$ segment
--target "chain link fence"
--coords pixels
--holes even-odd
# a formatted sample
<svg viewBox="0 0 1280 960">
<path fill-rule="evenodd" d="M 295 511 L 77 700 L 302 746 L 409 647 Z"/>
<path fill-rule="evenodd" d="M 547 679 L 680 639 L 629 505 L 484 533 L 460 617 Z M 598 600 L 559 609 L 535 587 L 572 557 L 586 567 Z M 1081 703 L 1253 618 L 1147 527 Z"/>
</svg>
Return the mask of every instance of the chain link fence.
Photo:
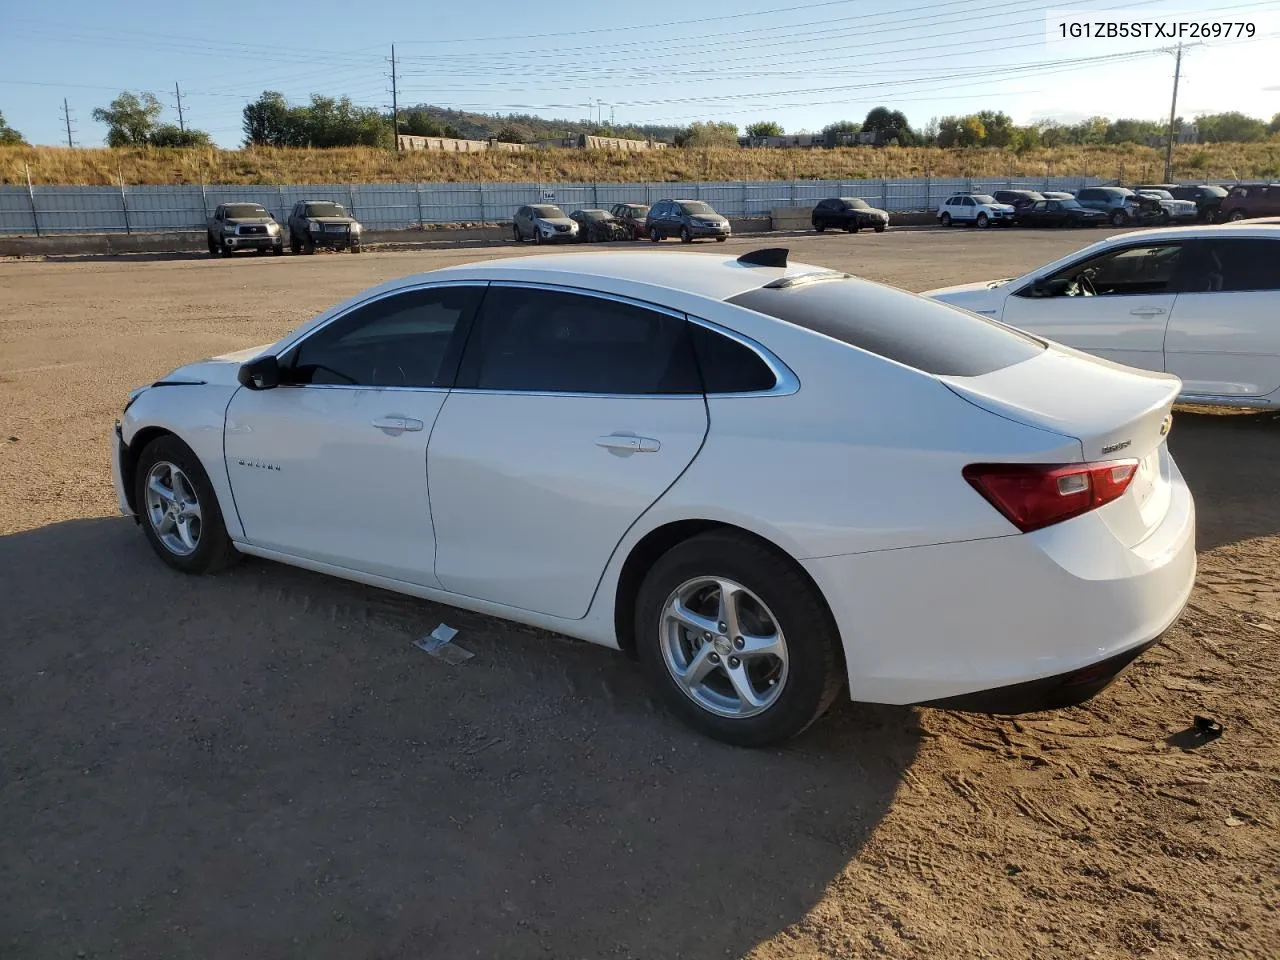
<svg viewBox="0 0 1280 960">
<path fill-rule="evenodd" d="M 824 181 L 593 183 L 455 183 L 247 186 L 0 186 L 0 234 L 23 235 L 184 232 L 201 231 L 218 204 L 228 202 L 258 202 L 283 223 L 293 205 L 300 200 L 330 200 L 341 204 L 369 230 L 413 229 L 438 224 L 509 222 L 519 206 L 530 203 L 554 203 L 569 213 L 581 208 L 607 207 L 620 202 L 652 203 L 669 198 L 704 200 L 726 217 L 766 216 L 777 207 L 810 206 L 829 196 L 855 196 L 891 212 L 931 210 L 955 192 L 990 192 L 1000 189 L 1070 190 L 1105 182 L 1095 177 L 991 178 L 835 180 Z"/>
</svg>

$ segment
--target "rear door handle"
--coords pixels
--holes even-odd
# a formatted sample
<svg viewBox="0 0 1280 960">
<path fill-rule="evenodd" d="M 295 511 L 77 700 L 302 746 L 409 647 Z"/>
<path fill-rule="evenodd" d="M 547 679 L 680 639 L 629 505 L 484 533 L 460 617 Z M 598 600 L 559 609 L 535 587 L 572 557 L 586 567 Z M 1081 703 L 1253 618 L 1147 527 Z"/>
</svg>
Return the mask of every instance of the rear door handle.
<svg viewBox="0 0 1280 960">
<path fill-rule="evenodd" d="M 1142 317 L 1150 317 L 1163 315 L 1167 312 L 1165 309 L 1156 307 L 1149 307 L 1145 308 L 1135 308 L 1130 311 L 1131 315 Z"/>
<path fill-rule="evenodd" d="M 421 431 L 424 427 L 422 420 L 400 416 L 387 416 L 374 419 L 371 424 L 377 428 L 388 431 L 409 432 Z"/>
<path fill-rule="evenodd" d="M 617 435 L 598 437 L 595 441 L 596 445 L 609 450 L 624 453 L 659 452 L 661 445 L 658 440 L 644 437 Z"/>
</svg>

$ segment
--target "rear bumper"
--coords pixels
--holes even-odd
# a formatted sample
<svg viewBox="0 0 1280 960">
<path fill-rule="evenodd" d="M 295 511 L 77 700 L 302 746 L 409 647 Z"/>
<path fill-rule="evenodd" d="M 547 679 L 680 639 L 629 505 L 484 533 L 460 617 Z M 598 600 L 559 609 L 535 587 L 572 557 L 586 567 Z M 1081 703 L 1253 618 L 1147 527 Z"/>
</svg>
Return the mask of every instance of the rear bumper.
<svg viewBox="0 0 1280 960">
<path fill-rule="evenodd" d="M 1164 633 L 1183 610 L 1195 577 L 1194 504 L 1185 482 L 1173 464 L 1169 507 L 1163 520 L 1139 545 L 1126 547 L 1109 526 L 1105 508 L 1030 534 L 801 561 L 828 601 L 840 629 L 853 700 L 898 704 L 960 705 L 987 702 L 1011 711 L 1080 702 L 1104 687 L 1129 662 Z"/>
</svg>

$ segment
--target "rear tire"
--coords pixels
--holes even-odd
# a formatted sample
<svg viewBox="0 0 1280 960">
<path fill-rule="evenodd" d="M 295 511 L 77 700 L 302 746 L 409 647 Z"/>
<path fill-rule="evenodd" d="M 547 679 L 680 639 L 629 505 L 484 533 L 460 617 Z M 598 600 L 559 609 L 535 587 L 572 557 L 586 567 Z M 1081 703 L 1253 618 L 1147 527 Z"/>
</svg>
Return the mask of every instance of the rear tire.
<svg viewBox="0 0 1280 960">
<path fill-rule="evenodd" d="M 651 683 L 670 708 L 694 729 L 727 743 L 753 747 L 778 743 L 798 734 L 820 717 L 836 698 L 845 681 L 839 635 L 823 597 L 792 561 L 756 539 L 726 531 L 711 531 L 677 545 L 657 560 L 642 583 L 635 609 L 638 657 Z M 714 626 L 720 592 L 716 580 L 732 582 L 746 591 L 732 593 L 745 637 L 778 635 L 785 661 L 773 655 L 737 657 L 732 627 L 709 642 L 668 615 L 673 599 L 693 586 L 693 593 L 680 599 L 687 607 L 691 597 L 699 596 L 699 582 L 707 584 L 698 611 L 712 613 L 708 626 Z M 689 658 L 707 647 L 707 674 L 687 688 L 676 679 L 677 658 Z M 757 704 L 747 705 L 730 678 L 745 679 Z"/>
<path fill-rule="evenodd" d="M 215 572 L 234 564 L 240 557 L 227 532 L 215 492 L 199 459 L 186 444 L 173 435 L 164 435 L 148 443 L 138 458 L 134 481 L 135 499 L 141 525 L 152 548 L 165 563 L 178 571 L 194 574 Z M 188 542 L 184 544 L 178 532 L 184 522 Z M 185 520 L 172 521 L 178 515 L 185 515 Z M 159 492 L 168 489 L 171 497 Z"/>
</svg>

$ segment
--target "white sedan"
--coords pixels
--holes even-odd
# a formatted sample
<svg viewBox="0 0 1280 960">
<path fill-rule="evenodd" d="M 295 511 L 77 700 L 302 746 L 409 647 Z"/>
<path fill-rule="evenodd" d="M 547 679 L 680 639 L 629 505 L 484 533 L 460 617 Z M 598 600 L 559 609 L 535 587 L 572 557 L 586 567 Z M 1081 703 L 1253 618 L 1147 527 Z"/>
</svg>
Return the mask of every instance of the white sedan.
<svg viewBox="0 0 1280 960">
<path fill-rule="evenodd" d="M 1169 626 L 1185 604 L 1195 572 L 1193 500 L 1165 445 L 1178 379 L 1097 361 L 941 303 L 786 259 L 784 249 L 730 257 L 700 254 L 608 253 L 496 260 L 399 279 L 355 296 L 269 346 L 190 364 L 131 394 L 112 442 L 118 499 L 164 561 L 182 572 L 212 571 L 247 553 L 541 627 L 633 653 L 669 706 L 700 730 L 736 744 L 768 744 L 798 733 L 820 716 L 846 684 L 854 700 L 1014 712 L 1081 702 L 1098 691 Z"/>
<path fill-rule="evenodd" d="M 977 283 L 928 291 L 926 296 L 973 311 L 1095 355 L 1137 367 L 1174 374 L 1184 382 L 1180 402 L 1260 408 L 1280 406 L 1280 224 L 1258 220 L 1226 225 L 1134 231 L 1113 236 L 1018 278 Z"/>
</svg>

